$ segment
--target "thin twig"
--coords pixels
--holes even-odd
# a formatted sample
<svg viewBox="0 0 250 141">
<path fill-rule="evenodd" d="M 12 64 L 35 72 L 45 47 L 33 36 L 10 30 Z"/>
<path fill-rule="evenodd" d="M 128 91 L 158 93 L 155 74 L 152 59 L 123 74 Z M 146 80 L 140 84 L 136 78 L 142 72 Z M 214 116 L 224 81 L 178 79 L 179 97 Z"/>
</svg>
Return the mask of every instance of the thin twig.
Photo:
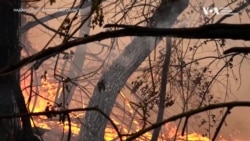
<svg viewBox="0 0 250 141">
<path fill-rule="evenodd" d="M 183 137 L 185 133 L 185 129 L 187 126 L 189 117 L 188 115 L 185 119 L 185 120 L 181 134 Z"/>
<path fill-rule="evenodd" d="M 173 116 L 160 122 L 153 124 L 150 126 L 144 129 L 139 131 L 126 139 L 126 141 L 131 141 L 142 135 L 147 132 L 153 129 L 163 125 L 169 122 L 174 121 L 181 118 L 188 117 L 192 116 L 196 114 L 210 110 L 212 110 L 220 108 L 224 108 L 226 107 L 231 109 L 235 107 L 250 107 L 250 102 L 248 101 L 238 101 L 234 102 L 228 102 L 216 104 L 213 104 L 203 107 L 193 110 L 179 114 Z"/>
<path fill-rule="evenodd" d="M 222 126 L 222 125 L 224 122 L 228 114 L 229 114 L 232 107 L 228 107 L 221 120 L 219 124 L 216 129 L 215 133 L 212 139 L 212 141 L 215 141 L 216 138 Z"/>
<path fill-rule="evenodd" d="M 22 117 L 31 116 L 50 115 L 48 114 L 68 114 L 72 112 L 87 111 L 96 111 L 98 112 L 111 122 L 111 123 L 118 135 L 121 140 L 122 140 L 122 136 L 121 133 L 120 133 L 118 128 L 110 117 L 107 115 L 96 106 L 95 107 L 81 108 L 71 109 L 56 111 L 41 112 L 29 113 L 22 113 L 18 114 L 14 113 L 15 114 L 10 114 L 0 115 L 0 119 L 5 119 Z"/>
<path fill-rule="evenodd" d="M 136 27 L 131 30 L 131 28 L 127 29 L 128 28 L 118 30 L 102 32 L 89 36 L 77 39 L 63 43 L 59 45 L 45 49 L 31 56 L 25 58 L 16 64 L 0 70 L 0 76 L 8 75 L 14 72 L 24 66 L 30 63 L 39 59 L 45 58 L 47 59 L 65 50 L 77 45 L 82 44 L 86 44 L 91 42 L 100 41 L 105 39 L 121 37 L 130 36 L 168 36 L 184 38 L 200 39 L 211 38 L 237 39 L 246 40 L 250 40 L 250 24 L 212 24 L 210 25 L 205 25 L 201 27 L 187 28 L 156 28 L 140 27 Z"/>
</svg>

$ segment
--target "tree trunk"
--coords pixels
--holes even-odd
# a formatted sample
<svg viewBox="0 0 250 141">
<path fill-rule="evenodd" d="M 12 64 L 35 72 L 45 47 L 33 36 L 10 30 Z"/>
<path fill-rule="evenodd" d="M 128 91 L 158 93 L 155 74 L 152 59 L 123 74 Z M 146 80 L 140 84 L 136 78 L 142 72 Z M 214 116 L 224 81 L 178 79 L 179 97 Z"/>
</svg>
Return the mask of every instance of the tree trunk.
<svg viewBox="0 0 250 141">
<path fill-rule="evenodd" d="M 20 60 L 21 49 L 19 45 L 19 34 L 18 30 L 20 25 L 20 16 L 18 12 L 14 12 L 13 8 L 20 8 L 20 0 L 0 0 L 0 42 L 1 49 L 0 56 L 0 69 L 3 69 L 16 63 Z M 0 114 L 10 114 L 16 112 L 26 113 L 28 112 L 26 108 L 25 103 L 19 84 L 19 70 L 12 73 L 4 76 L 0 76 Z M 19 119 L 0 119 L 0 135 L 1 141 L 13 141 L 25 139 L 25 140 L 30 141 L 32 140 L 32 133 L 30 121 L 28 117 L 21 117 L 23 129 L 22 134 L 20 134 Z M 17 109 L 18 111 L 14 110 Z"/>
<path fill-rule="evenodd" d="M 167 43 L 166 48 L 166 52 L 164 62 L 162 66 L 162 72 L 161 81 L 160 92 L 159 97 L 160 101 L 158 109 L 157 118 L 156 123 L 157 123 L 163 120 L 164 113 L 165 107 L 165 103 L 166 91 L 168 75 L 169 66 L 171 57 L 171 39 L 170 37 L 166 37 L 166 41 Z M 157 127 L 159 128 L 155 128 L 153 132 L 151 141 L 157 141 L 161 128 L 162 127 Z"/>
<path fill-rule="evenodd" d="M 71 63 L 70 69 L 68 74 L 64 74 L 61 76 L 66 76 L 70 78 L 74 78 L 71 80 L 76 83 L 74 80 L 76 77 L 81 75 L 82 73 L 83 65 L 85 60 L 86 52 L 87 47 L 86 44 L 82 44 L 82 45 L 77 46 L 75 51 L 74 53 L 74 57 Z M 59 93 L 61 94 L 57 94 L 55 98 L 56 103 L 62 103 L 62 104 L 64 108 L 68 108 L 69 105 L 71 101 L 76 88 L 76 85 L 71 82 L 69 82 L 66 84 L 68 87 L 69 88 L 65 91 Z M 83 25 L 80 30 L 79 36 L 82 37 L 86 34 L 89 34 L 90 28 L 90 23 L 91 19 L 89 18 Z M 82 9 L 80 12 L 82 16 L 83 15 L 80 20 L 84 20 L 90 12 L 91 7 L 87 7 L 89 8 Z M 64 70 L 64 68 L 61 69 Z M 64 73 L 63 71 L 62 73 Z"/>
<path fill-rule="evenodd" d="M 90 107 L 94 106 L 98 106 L 98 108 L 108 115 L 110 115 L 117 96 L 120 90 L 124 85 L 129 77 L 136 69 L 145 59 L 155 47 L 155 37 L 136 37 L 125 49 L 122 53 L 113 63 L 110 67 L 102 76 L 94 90 L 94 92 L 88 106 Z M 156 11 L 151 19 L 151 23 L 150 26 L 157 27 L 169 27 L 175 22 L 178 15 L 186 8 L 188 4 L 188 0 L 177 0 L 169 2 L 162 2 L 158 9 Z M 104 134 L 107 123 L 107 119 L 100 114 L 92 111 L 87 111 L 81 127 L 80 136 L 80 140 L 96 141 L 100 141 L 104 140 Z M 159 40 L 156 42 L 159 43 Z"/>
</svg>

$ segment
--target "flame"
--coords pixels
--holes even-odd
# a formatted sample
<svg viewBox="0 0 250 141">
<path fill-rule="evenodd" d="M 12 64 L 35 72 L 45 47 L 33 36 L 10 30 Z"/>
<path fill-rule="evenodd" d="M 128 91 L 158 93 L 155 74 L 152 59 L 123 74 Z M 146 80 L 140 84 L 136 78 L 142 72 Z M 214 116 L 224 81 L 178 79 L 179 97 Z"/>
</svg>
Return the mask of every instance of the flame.
<svg viewBox="0 0 250 141">
<path fill-rule="evenodd" d="M 80 129 L 79 125 L 75 123 L 71 122 L 71 133 L 76 135 L 77 134 L 79 133 Z M 69 128 L 69 125 L 67 121 L 63 124 L 63 128 L 66 130 L 70 129 Z"/>
<path fill-rule="evenodd" d="M 28 88 L 26 83 L 30 84 L 30 76 L 23 80 L 20 85 L 22 89 L 23 94 L 26 102 L 26 104 L 30 96 L 32 96 L 31 99 L 29 107 L 29 110 L 32 112 L 40 112 L 45 111 L 46 106 L 48 106 L 49 101 L 53 101 L 55 97 L 57 85 L 55 83 L 51 83 L 50 80 L 50 79 L 47 75 L 45 79 L 45 77 L 41 77 L 40 84 L 41 82 L 41 85 L 33 87 L 32 88 L 32 95 L 30 95 L 30 88 L 29 86 Z M 35 87 L 38 87 L 38 91 L 37 93 L 34 91 Z"/>
<path fill-rule="evenodd" d="M 185 141 L 183 140 L 192 141 L 210 141 L 210 139 L 206 137 L 204 137 L 197 133 L 193 133 L 189 134 L 185 136 L 179 136 L 177 140 L 178 141 Z"/>
<path fill-rule="evenodd" d="M 31 112 L 33 105 L 34 107 L 33 112 L 39 112 L 44 111 L 46 106 L 48 106 L 48 100 L 52 101 L 54 100 L 56 91 L 57 85 L 50 82 L 50 78 L 46 75 L 46 79 L 41 79 L 41 86 L 39 86 L 39 95 L 42 97 L 37 97 L 37 101 L 34 100 L 33 96 L 31 101 L 34 104 L 29 106 Z M 67 121 L 66 120 L 64 124 L 62 124 L 58 122 L 46 120 L 47 119 L 44 115 L 44 118 L 39 117 L 32 121 L 32 125 L 34 126 L 35 125 L 44 129 L 48 129 L 51 130 L 55 125 L 66 131 L 69 129 L 69 125 Z M 174 139 L 176 132 L 177 129 L 175 125 L 169 124 L 165 124 L 162 128 L 162 132 L 160 135 L 158 140 L 161 141 L 172 139 Z M 186 134 L 182 137 L 178 132 L 177 134 L 176 141 L 210 141 L 210 139 L 206 137 L 204 137 L 200 134 L 193 132 L 195 133 Z M 105 130 L 105 140 L 109 141 L 111 140 L 118 139 L 118 135 L 114 128 L 112 127 L 107 127 Z M 132 131 L 128 131 L 128 127 L 124 126 L 121 122 L 117 121 L 114 119 L 112 119 L 119 129 L 119 131 L 123 134 L 131 134 Z M 120 92 L 120 94 L 123 99 L 128 110 L 131 114 L 132 114 L 136 113 L 130 104 L 129 100 L 123 92 Z M 81 124 L 76 124 L 78 123 L 71 122 L 71 132 L 76 135 L 79 134 Z M 135 140 L 139 141 L 150 140 L 152 137 L 152 132 L 147 132 Z M 141 130 L 142 126 L 139 121 L 140 120 L 133 120 L 133 126 L 135 126 L 135 131 L 132 132 L 135 132 Z M 22 90 L 26 101 L 26 103 L 30 95 L 30 91 L 26 89 Z M 27 77 L 21 84 L 21 89 L 26 87 L 25 81 L 29 82 L 31 77 Z M 123 136 L 122 139 L 125 140 L 127 136 Z M 219 141 L 225 141 L 222 137 Z"/>
<path fill-rule="evenodd" d="M 180 133 L 177 133 L 177 136 L 175 141 L 212 141 L 207 137 L 205 137 L 195 132 L 193 133 L 187 134 L 183 136 L 180 135 Z M 169 140 L 174 139 L 176 132 L 177 127 L 171 124 L 167 124 L 165 125 L 168 129 L 167 128 L 168 132 L 163 133 L 159 136 L 158 140 L 161 141 Z M 117 132 L 114 129 L 110 127 L 105 129 L 105 140 L 110 141 L 118 138 Z M 136 141 L 140 141 L 149 140 L 152 138 L 152 132 L 147 132 L 140 137 L 136 139 Z M 126 127 L 124 127 L 120 126 L 120 132 L 122 132 L 124 134 L 128 133 Z M 221 136 L 219 140 L 218 138 L 218 141 L 226 141 Z M 124 140 L 127 138 L 125 137 L 121 138 Z M 119 126 L 119 124 L 116 125 Z M 136 130 L 139 131 L 139 130 L 140 129 Z"/>
<path fill-rule="evenodd" d="M 31 121 L 32 128 L 33 127 L 39 127 L 44 129 L 51 130 L 51 127 L 47 124 L 40 118 L 35 118 L 35 119 Z"/>
<path fill-rule="evenodd" d="M 176 141 L 210 141 L 210 139 L 199 134 L 194 132 L 183 136 L 179 135 L 177 135 Z M 105 133 L 105 140 L 110 141 L 118 138 L 117 132 L 112 128 L 106 128 Z M 167 132 L 161 135 L 158 140 L 161 141 L 172 139 L 174 139 L 175 133 L 174 128 L 169 132 Z M 152 134 L 151 132 L 147 132 L 140 137 L 136 139 L 136 141 L 140 141 L 149 140 L 152 138 Z M 126 128 L 123 128 L 123 130 L 121 129 L 123 133 L 127 131 Z M 125 137 L 121 138 L 124 140 L 127 138 Z M 219 141 L 223 141 L 225 140 L 221 140 Z"/>
<path fill-rule="evenodd" d="M 45 74 L 41 77 L 40 82 L 42 84 L 38 86 L 38 93 L 33 95 L 31 98 L 31 103 L 29 106 L 29 110 L 33 112 L 40 112 L 45 111 L 46 106 L 52 106 L 52 103 L 47 102 L 49 101 L 53 101 L 55 97 L 57 85 L 54 83 L 52 83 L 50 78 Z M 66 132 L 69 128 L 68 120 L 63 123 L 47 120 L 47 117 L 45 116 L 38 116 L 40 117 L 36 117 L 32 118 L 35 119 L 31 121 L 32 126 L 40 127 L 41 128 L 50 130 L 57 126 L 62 129 L 63 128 Z M 30 76 L 20 82 L 22 83 L 20 85 L 22 89 L 22 91 L 26 102 L 26 104 L 30 96 L 30 86 L 29 88 L 25 87 L 30 83 Z M 79 133 L 80 129 L 80 125 L 73 122 L 71 122 L 71 133 L 76 135 L 77 134 Z M 34 105 L 34 110 L 33 108 Z M 39 93 L 39 97 L 38 95 Z"/>
<path fill-rule="evenodd" d="M 132 105 L 131 107 L 130 103 L 128 99 L 122 91 L 120 91 L 120 94 L 124 100 L 126 105 L 127 105 L 128 108 L 129 106 L 129 110 L 132 115 L 134 111 L 133 110 Z"/>
</svg>

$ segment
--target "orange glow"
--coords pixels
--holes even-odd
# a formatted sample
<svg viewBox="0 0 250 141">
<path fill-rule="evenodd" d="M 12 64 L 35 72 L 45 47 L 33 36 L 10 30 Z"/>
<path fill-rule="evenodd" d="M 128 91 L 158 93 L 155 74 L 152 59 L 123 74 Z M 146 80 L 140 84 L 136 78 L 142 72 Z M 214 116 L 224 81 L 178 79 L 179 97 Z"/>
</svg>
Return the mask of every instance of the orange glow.
<svg viewBox="0 0 250 141">
<path fill-rule="evenodd" d="M 80 129 L 79 125 L 78 125 L 75 123 L 71 122 L 71 130 L 72 134 L 76 134 L 75 135 L 79 133 Z M 69 125 L 67 121 L 66 121 L 63 126 L 64 129 L 68 130 L 69 129 Z"/>
<path fill-rule="evenodd" d="M 34 127 L 34 123 L 36 127 L 40 127 L 41 128 L 50 130 L 52 128 L 41 119 L 37 118 L 35 118 L 32 122 L 31 120 L 32 127 Z"/>
<path fill-rule="evenodd" d="M 177 133 L 176 140 L 174 141 L 211 141 L 208 137 L 204 137 L 200 134 L 194 132 L 194 133 L 187 134 L 183 136 L 180 135 L 180 133 Z M 162 132 L 159 137 L 158 140 L 159 141 L 173 140 L 175 136 L 176 132 L 176 126 L 172 124 L 167 124 L 165 125 L 164 125 L 162 130 L 165 130 L 167 127 L 167 132 Z M 118 138 L 117 132 L 112 128 L 108 127 L 105 131 L 105 140 L 110 141 Z M 149 140 L 152 138 L 152 132 L 147 132 L 141 136 L 140 137 L 136 139 L 136 141 L 140 141 Z M 119 126 L 119 124 L 117 124 L 118 127 L 122 127 L 118 129 L 123 133 L 121 134 L 128 134 L 127 130 L 128 129 L 122 126 Z M 220 136 L 217 139 L 217 141 L 227 141 Z M 124 140 L 126 140 L 126 137 L 121 138 Z M 138 127 L 137 131 L 139 131 L 139 124 Z M 235 140 L 233 141 L 237 141 L 239 140 Z"/>
<path fill-rule="evenodd" d="M 125 102 L 125 103 L 129 108 L 131 114 L 133 114 L 134 110 L 133 112 L 133 109 L 130 104 L 129 101 L 125 95 L 121 90 L 120 93 Z"/>
<path fill-rule="evenodd" d="M 177 140 L 178 141 L 210 141 L 210 139 L 206 137 L 204 137 L 196 133 L 190 133 L 192 134 L 188 134 L 187 136 L 179 136 Z"/>
<path fill-rule="evenodd" d="M 29 110 L 33 112 L 40 112 L 45 111 L 46 106 L 48 105 L 48 101 L 54 101 L 55 96 L 56 92 L 57 85 L 53 83 L 50 82 L 50 79 L 47 75 L 46 78 L 42 77 L 41 76 L 40 82 L 40 84 L 41 85 L 37 86 L 38 91 L 37 94 L 34 90 L 36 89 L 36 86 L 32 88 L 33 90 L 31 99 L 29 107 Z M 30 81 L 30 77 L 27 78 L 21 82 L 21 88 L 24 90 L 22 91 L 26 102 L 26 104 L 30 95 L 30 88 L 24 88 L 29 85 Z M 50 102 L 51 105 L 54 103 Z"/>
<path fill-rule="evenodd" d="M 50 80 L 48 76 L 46 76 L 46 79 L 41 79 L 41 84 L 38 88 L 39 92 L 38 92 L 41 97 L 38 96 L 34 97 L 34 93 L 31 101 L 30 108 L 29 106 L 31 112 L 33 105 L 34 107 L 33 112 L 38 112 L 45 111 L 46 106 L 48 106 L 48 100 L 52 101 L 54 100 L 56 91 L 57 85 L 50 82 Z M 39 118 L 34 118 L 34 121 L 31 123 L 41 128 L 51 130 L 55 127 L 60 127 L 57 129 L 62 129 L 64 128 L 66 132 L 69 128 L 68 122 L 67 121 L 63 124 L 60 123 L 56 121 L 46 120 L 48 118 L 44 116 L 40 116 Z M 167 124 L 162 127 L 162 132 L 160 135 L 158 140 L 161 141 L 169 140 L 174 138 L 177 130 L 176 126 L 171 124 Z M 142 126 L 139 120 L 133 120 L 134 131 L 128 130 L 129 128 L 125 126 L 120 122 L 113 119 L 113 121 L 117 126 L 119 130 L 122 134 L 130 134 L 137 131 L 141 130 Z M 182 136 L 178 133 L 177 134 L 176 141 L 210 141 L 210 139 L 201 135 L 197 133 L 193 133 Z M 118 135 L 116 131 L 111 127 L 107 127 L 105 130 L 105 140 L 109 141 L 111 140 L 118 139 Z M 120 92 L 120 94 L 123 99 L 126 106 L 131 114 L 134 114 L 134 110 L 130 104 L 129 100 L 123 92 Z M 77 135 L 79 134 L 80 128 L 81 125 L 73 122 L 71 122 L 71 130 L 72 134 Z M 150 140 L 152 136 L 152 132 L 150 131 L 151 132 L 147 132 L 135 140 L 138 141 Z M 26 89 L 22 91 L 26 101 L 26 103 L 28 99 L 30 95 L 29 96 L 29 91 L 30 90 Z M 23 88 L 27 85 L 29 85 L 24 83 L 21 83 L 21 87 Z M 23 81 L 28 81 L 31 79 L 27 78 L 27 79 Z M 226 140 L 220 139 L 218 140 L 220 141 L 224 141 Z M 126 140 L 125 136 L 121 139 Z M 50 103 L 51 105 L 54 103 Z"/>
</svg>

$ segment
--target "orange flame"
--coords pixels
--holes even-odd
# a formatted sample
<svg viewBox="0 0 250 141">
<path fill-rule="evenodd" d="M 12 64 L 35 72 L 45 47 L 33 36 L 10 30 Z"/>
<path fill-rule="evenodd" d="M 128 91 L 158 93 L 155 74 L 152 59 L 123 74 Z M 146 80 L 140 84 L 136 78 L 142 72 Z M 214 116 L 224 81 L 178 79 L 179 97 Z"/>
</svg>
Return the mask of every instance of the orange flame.
<svg viewBox="0 0 250 141">
<path fill-rule="evenodd" d="M 41 86 L 39 86 L 39 94 L 47 99 L 42 98 L 38 97 L 36 102 L 34 104 L 34 99 L 32 99 L 35 107 L 33 112 L 39 112 L 44 111 L 46 106 L 47 106 L 48 102 L 47 100 L 53 101 L 55 97 L 56 89 L 57 85 L 54 84 L 50 82 L 50 80 L 47 75 L 47 79 L 41 79 Z M 175 136 L 177 128 L 173 125 L 169 124 L 164 125 L 162 131 L 163 132 L 159 137 L 158 141 L 165 141 L 163 140 L 173 139 Z M 187 134 L 183 136 L 182 136 L 178 134 L 177 135 L 176 141 L 210 141 L 210 139 L 201 135 L 197 133 L 190 133 L 192 134 Z M 108 126 L 105 130 L 105 140 L 109 141 L 110 140 L 118 139 L 118 137 L 117 133 L 113 128 L 109 127 Z M 48 124 L 45 120 L 40 118 L 36 118 L 34 121 L 34 124 L 39 127 L 46 129 L 52 129 L 52 127 L 50 127 L 55 125 L 56 122 L 53 123 L 54 125 Z M 113 119 L 114 123 L 119 127 L 120 132 L 122 132 L 122 134 L 128 134 L 132 132 L 127 130 L 129 129 L 117 121 Z M 126 105 L 129 109 L 129 111 L 132 115 L 134 112 L 134 110 L 130 104 L 129 100 L 123 92 L 120 92 L 121 96 L 124 100 Z M 76 135 L 79 134 L 80 128 L 81 125 L 73 122 L 71 122 L 71 129 L 72 133 Z M 147 132 L 139 138 L 135 140 L 138 141 L 150 140 L 152 136 L 152 132 Z M 134 126 L 136 126 L 136 131 L 139 131 L 141 128 L 140 122 L 136 120 L 133 121 Z M 67 120 L 64 124 L 56 124 L 63 128 L 67 130 L 69 127 Z M 23 94 L 27 102 L 29 95 L 29 91 L 25 90 L 23 90 Z M 25 87 L 25 83 L 21 83 L 21 87 L 23 88 Z M 124 141 L 127 137 L 123 137 Z M 224 141 L 226 140 L 220 139 L 220 141 Z M 30 79 L 26 79 L 26 81 L 29 80 Z M 166 129 L 164 132 L 164 128 Z"/>
</svg>

